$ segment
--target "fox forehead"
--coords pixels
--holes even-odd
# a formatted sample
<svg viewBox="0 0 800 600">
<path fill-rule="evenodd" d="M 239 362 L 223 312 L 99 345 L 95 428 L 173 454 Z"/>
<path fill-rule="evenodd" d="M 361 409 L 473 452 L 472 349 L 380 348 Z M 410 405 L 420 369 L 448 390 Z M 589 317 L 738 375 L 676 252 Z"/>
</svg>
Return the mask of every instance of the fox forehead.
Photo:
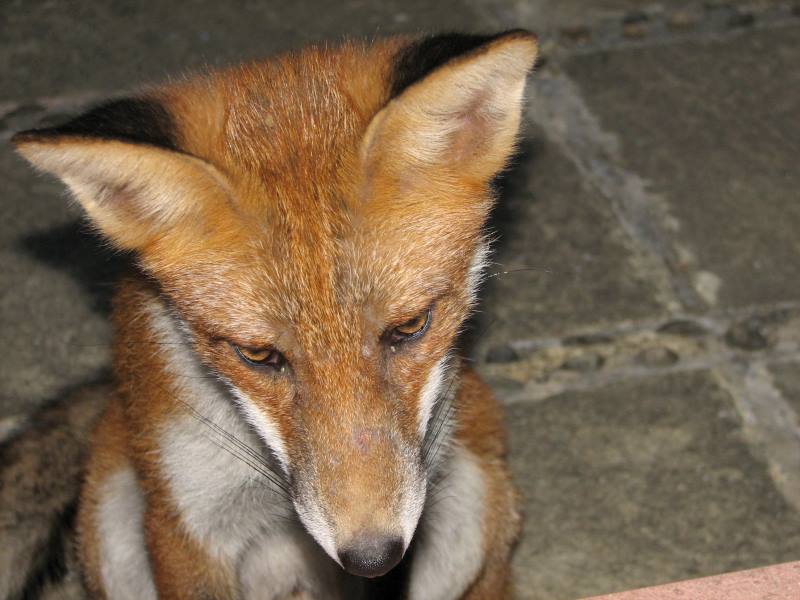
<svg viewBox="0 0 800 600">
<path fill-rule="evenodd" d="M 182 248 L 181 256 L 170 246 L 170 265 L 157 273 L 164 290 L 173 297 L 185 315 L 197 317 L 209 333 L 238 340 L 244 345 L 251 345 L 288 335 L 288 329 L 313 329 L 314 323 L 327 323 L 331 329 L 339 322 L 353 333 L 363 329 L 372 330 L 409 319 L 446 293 L 457 291 L 463 280 L 476 243 L 462 235 L 428 234 L 408 237 L 401 221 L 394 231 L 380 228 L 352 230 L 345 235 L 313 237 L 272 229 L 254 232 L 252 227 L 242 226 L 239 234 L 213 244 L 206 238 L 196 241 L 197 248 Z M 432 222 L 431 230 L 439 226 Z"/>
<path fill-rule="evenodd" d="M 290 214 L 301 208 L 315 209 L 321 213 L 337 209 L 343 200 L 340 187 L 347 188 L 354 173 L 358 142 L 371 118 L 387 100 L 392 74 L 393 58 L 403 43 L 398 37 L 373 44 L 347 43 L 335 48 L 312 47 L 269 60 L 241 65 L 161 89 L 159 99 L 167 108 L 173 120 L 173 135 L 181 148 L 218 166 L 239 185 L 240 202 L 260 208 L 266 191 L 269 195 L 276 216 Z"/>
</svg>

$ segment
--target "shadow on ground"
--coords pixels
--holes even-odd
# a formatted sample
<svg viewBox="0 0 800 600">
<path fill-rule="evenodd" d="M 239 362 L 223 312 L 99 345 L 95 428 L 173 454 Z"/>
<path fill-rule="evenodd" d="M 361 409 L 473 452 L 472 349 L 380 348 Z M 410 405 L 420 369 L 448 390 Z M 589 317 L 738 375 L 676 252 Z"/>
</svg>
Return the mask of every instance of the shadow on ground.
<svg viewBox="0 0 800 600">
<path fill-rule="evenodd" d="M 123 275 L 134 268 L 133 256 L 113 249 L 82 220 L 77 220 L 43 232 L 38 232 L 23 238 L 19 244 L 20 249 L 35 259 L 66 273 L 80 284 L 91 298 L 95 310 L 106 316 L 110 314 L 111 302 L 115 285 Z"/>
</svg>

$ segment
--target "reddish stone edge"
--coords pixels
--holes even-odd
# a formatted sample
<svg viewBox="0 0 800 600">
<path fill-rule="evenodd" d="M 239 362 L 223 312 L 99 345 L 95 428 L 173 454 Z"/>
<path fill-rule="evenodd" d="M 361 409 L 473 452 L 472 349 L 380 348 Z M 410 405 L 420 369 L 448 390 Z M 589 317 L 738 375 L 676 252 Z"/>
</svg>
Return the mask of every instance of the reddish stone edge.
<svg viewBox="0 0 800 600">
<path fill-rule="evenodd" d="M 800 561 L 690 580 L 635 590 L 593 597 L 585 600 L 665 600 L 669 599 L 692 600 L 800 600 Z"/>
</svg>

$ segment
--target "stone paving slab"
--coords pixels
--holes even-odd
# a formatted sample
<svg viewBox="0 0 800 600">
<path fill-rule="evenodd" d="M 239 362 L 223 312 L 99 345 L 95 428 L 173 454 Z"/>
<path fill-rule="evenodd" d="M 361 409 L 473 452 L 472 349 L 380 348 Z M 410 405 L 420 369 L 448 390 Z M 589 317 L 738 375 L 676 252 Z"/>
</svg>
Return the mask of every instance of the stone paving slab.
<svg viewBox="0 0 800 600">
<path fill-rule="evenodd" d="M 652 191 L 665 197 L 670 210 L 676 239 L 689 251 L 672 268 L 679 276 L 688 275 L 709 304 L 730 307 L 791 300 L 800 296 L 800 242 L 796 232 L 800 229 L 800 171 L 797 167 L 800 140 L 800 27 L 787 27 L 711 41 L 639 49 L 635 52 L 611 52 L 575 57 L 566 68 L 604 128 L 618 137 L 627 166 L 650 182 Z"/>
<path fill-rule="evenodd" d="M 743 439 L 741 426 L 730 398 L 706 371 L 624 382 L 588 392 L 562 394 L 540 402 L 517 402 L 507 409 L 513 444 L 512 466 L 525 498 L 525 535 L 516 557 L 519 597 L 541 600 L 581 597 L 800 559 L 800 515 L 791 509 L 776 490 L 763 464 L 754 458 Z"/>
<path fill-rule="evenodd" d="M 784 363 L 771 365 L 769 370 L 777 387 L 782 392 L 783 396 L 792 407 L 797 415 L 800 415 L 800 361 L 792 361 Z M 797 426 L 800 427 L 800 419 L 797 420 Z"/>
<path fill-rule="evenodd" d="M 0 179 L 3 183 L 3 218 L 0 222 L 0 346 L 2 353 L 0 364 L 0 418 L 33 410 L 38 403 L 54 396 L 65 388 L 89 380 L 107 364 L 110 328 L 107 317 L 110 286 L 124 261 L 111 255 L 86 230 L 79 220 L 77 210 L 70 207 L 61 185 L 52 178 L 37 175 L 7 147 L 0 150 Z"/>
<path fill-rule="evenodd" d="M 489 26 L 471 7 L 469 2 L 454 0 L 443 3 L 420 0 L 385 0 L 381 2 L 300 0 L 280 4 L 250 0 L 231 2 L 200 0 L 190 4 L 149 0 L 143 2 L 78 0 L 67 2 L 52 1 L 32 3 L 18 0 L 0 2 L 0 71 L 3 75 L 0 101 L 30 102 L 37 97 L 76 94 L 88 90 L 107 94 L 182 73 L 188 69 L 260 57 L 315 41 L 337 39 L 343 36 L 372 36 L 403 32 L 446 30 L 483 29 Z"/>
<path fill-rule="evenodd" d="M 483 348 L 515 340 L 566 334 L 585 328 L 622 320 L 652 317 L 663 312 L 652 285 L 637 271 L 627 237 L 613 215 L 608 202 L 595 190 L 585 187 L 571 162 L 537 130 L 531 128 L 513 167 L 501 183 L 502 192 L 490 225 L 496 236 L 495 251 L 484 291 L 480 317 L 475 326 Z"/>
<path fill-rule="evenodd" d="M 704 18 L 729 18 L 735 13 L 757 15 L 777 5 L 786 4 L 780 0 L 722 0 L 699 2 L 689 2 L 682 0 L 645 1 L 639 0 L 593 0 L 589 3 L 585 0 L 514 0 L 510 1 L 478 0 L 478 4 L 484 5 L 501 19 L 517 18 L 539 30 L 547 31 L 562 28 L 575 28 L 600 22 L 614 20 L 619 22 L 640 23 L 646 15 L 676 15 L 674 23 L 676 27 L 689 26 L 696 20 Z"/>
</svg>

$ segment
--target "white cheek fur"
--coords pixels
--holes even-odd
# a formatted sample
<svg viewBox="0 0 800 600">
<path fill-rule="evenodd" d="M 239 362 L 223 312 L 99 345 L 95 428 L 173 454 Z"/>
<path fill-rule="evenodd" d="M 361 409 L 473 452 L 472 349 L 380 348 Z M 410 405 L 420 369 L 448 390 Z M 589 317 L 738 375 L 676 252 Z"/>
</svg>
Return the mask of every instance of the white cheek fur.
<svg viewBox="0 0 800 600">
<path fill-rule="evenodd" d="M 470 304 L 474 305 L 477 300 L 477 293 L 479 288 L 485 277 L 485 270 L 488 263 L 491 250 L 489 243 L 484 240 L 478 244 L 477 248 L 471 262 L 467 276 L 467 291 Z"/>
<path fill-rule="evenodd" d="M 418 429 L 420 440 L 424 440 L 432 413 L 433 408 L 443 392 L 444 383 L 450 379 L 446 377 L 451 357 L 449 352 L 437 362 L 429 372 L 426 382 L 422 389 L 419 400 Z M 473 256 L 468 270 L 466 284 L 467 295 L 471 305 L 476 302 L 478 289 L 485 276 L 485 271 L 490 251 L 489 243 L 484 240 L 478 244 Z"/>
<path fill-rule="evenodd" d="M 316 541 L 324 550 L 328 556 L 341 565 L 338 556 L 335 538 L 332 529 L 312 495 L 301 493 L 299 499 L 295 501 L 295 508 L 300 519 L 306 529 Z"/>
<path fill-rule="evenodd" d="M 289 471 L 289 458 L 285 443 L 276 423 L 263 410 L 259 409 L 251 399 L 243 392 L 233 385 L 228 384 L 239 406 L 247 421 L 253 428 L 278 460 L 284 472 L 288 477 Z"/>
<path fill-rule="evenodd" d="M 443 357 L 431 368 L 424 386 L 423 387 L 419 399 L 418 425 L 419 439 L 424 440 L 427 430 L 433 408 L 442 393 L 450 358 L 449 354 Z"/>
</svg>

